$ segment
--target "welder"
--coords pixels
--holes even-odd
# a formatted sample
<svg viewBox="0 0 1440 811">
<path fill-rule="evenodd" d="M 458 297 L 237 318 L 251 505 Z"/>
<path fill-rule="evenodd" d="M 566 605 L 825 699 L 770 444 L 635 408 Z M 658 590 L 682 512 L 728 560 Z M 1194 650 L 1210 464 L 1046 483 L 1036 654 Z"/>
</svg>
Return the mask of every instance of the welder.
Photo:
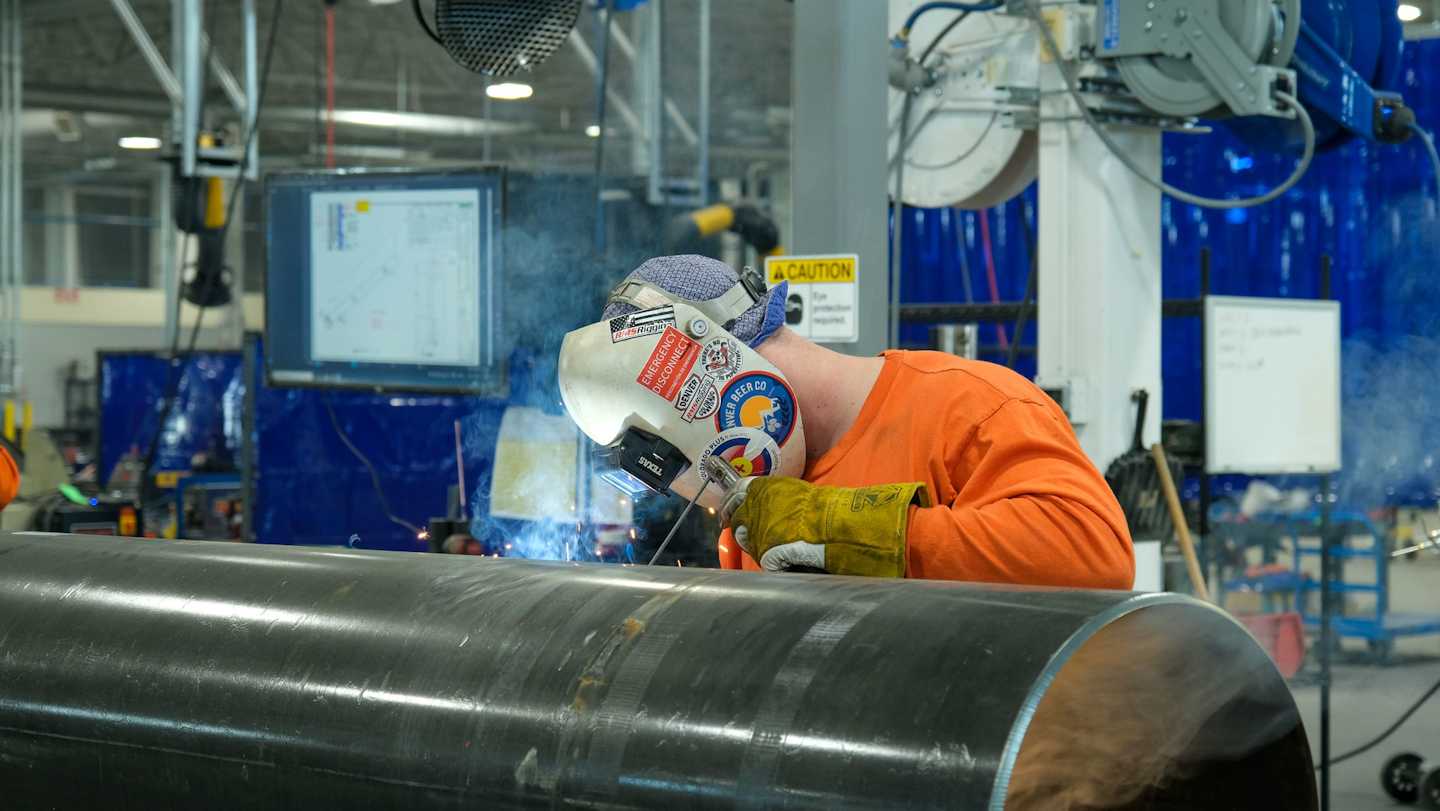
<svg viewBox="0 0 1440 811">
<path fill-rule="evenodd" d="M 1063 411 L 1034 384 L 1004 367 L 929 351 L 887 351 L 876 357 L 852 357 L 818 346 L 785 327 L 786 282 L 769 289 L 756 270 L 741 271 L 702 256 L 667 256 L 646 261 L 613 291 L 600 322 L 567 335 L 560 359 L 560 385 L 568 412 L 600 447 L 595 455 L 603 476 L 633 493 L 672 492 L 722 510 L 721 565 L 728 569 L 822 570 L 831 574 L 1128 590 L 1134 583 L 1134 560 L 1125 517 L 1101 474 L 1086 457 Z M 705 470 L 712 455 L 730 464 L 742 477 L 723 494 Z"/>
</svg>

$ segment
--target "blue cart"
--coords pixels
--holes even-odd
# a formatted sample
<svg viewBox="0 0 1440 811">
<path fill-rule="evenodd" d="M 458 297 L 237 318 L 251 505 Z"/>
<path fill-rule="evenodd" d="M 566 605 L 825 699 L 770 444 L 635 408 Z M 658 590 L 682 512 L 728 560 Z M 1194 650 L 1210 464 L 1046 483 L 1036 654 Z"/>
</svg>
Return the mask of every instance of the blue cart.
<svg viewBox="0 0 1440 811">
<path fill-rule="evenodd" d="M 1331 523 L 1342 528 L 1341 541 L 1330 550 L 1339 565 L 1340 578 L 1331 585 L 1335 594 L 1374 594 L 1375 604 L 1372 614 L 1353 616 L 1333 615 L 1332 627 L 1338 636 L 1365 639 L 1376 657 L 1383 660 L 1389 655 L 1396 640 L 1403 637 L 1440 634 L 1440 615 L 1415 612 L 1394 612 L 1389 609 L 1389 570 L 1390 556 L 1386 542 L 1387 533 L 1363 512 L 1337 511 L 1331 514 Z M 1319 557 L 1322 551 L 1319 543 L 1301 544 L 1301 528 L 1318 526 L 1321 520 L 1319 510 L 1313 510 L 1285 516 L 1294 555 L 1296 606 L 1306 626 L 1318 628 L 1322 619 L 1318 614 L 1307 611 L 1306 592 L 1320 592 L 1320 582 L 1301 576 L 1301 562 L 1307 556 Z M 1344 562 L 1352 559 L 1368 559 L 1374 562 L 1375 574 L 1372 582 L 1353 582 L 1345 580 Z M 1352 540 L 1363 534 L 1369 536 L 1368 546 L 1352 546 Z"/>
</svg>

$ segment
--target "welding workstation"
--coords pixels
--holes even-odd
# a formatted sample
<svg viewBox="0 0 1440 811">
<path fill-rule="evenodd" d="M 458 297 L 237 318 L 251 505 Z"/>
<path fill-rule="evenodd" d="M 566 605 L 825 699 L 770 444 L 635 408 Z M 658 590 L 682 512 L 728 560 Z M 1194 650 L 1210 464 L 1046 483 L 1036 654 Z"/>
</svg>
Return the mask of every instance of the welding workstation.
<svg viewBox="0 0 1440 811">
<path fill-rule="evenodd" d="M 1440 1 L 1403 0 L 0 0 L 0 806 L 19 809 L 294 808 L 1284 809 L 1440 808 L 1440 432 L 1440 153 Z"/>
</svg>

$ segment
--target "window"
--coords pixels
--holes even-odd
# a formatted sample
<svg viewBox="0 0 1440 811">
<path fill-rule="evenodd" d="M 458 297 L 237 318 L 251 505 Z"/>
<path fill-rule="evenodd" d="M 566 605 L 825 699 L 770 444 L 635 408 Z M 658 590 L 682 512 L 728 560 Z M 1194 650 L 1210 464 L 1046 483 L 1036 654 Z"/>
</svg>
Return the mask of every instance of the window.
<svg viewBox="0 0 1440 811">
<path fill-rule="evenodd" d="M 130 188 L 97 188 L 81 187 L 75 191 L 75 220 L 78 227 L 79 263 L 78 274 L 81 285 L 136 287 L 150 287 L 151 261 L 150 193 L 148 187 Z"/>
</svg>

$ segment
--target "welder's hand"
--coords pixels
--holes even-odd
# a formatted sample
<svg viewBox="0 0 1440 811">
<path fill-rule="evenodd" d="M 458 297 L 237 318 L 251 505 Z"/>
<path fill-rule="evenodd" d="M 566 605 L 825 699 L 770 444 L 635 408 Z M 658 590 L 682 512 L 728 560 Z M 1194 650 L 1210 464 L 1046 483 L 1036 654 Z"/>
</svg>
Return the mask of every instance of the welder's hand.
<svg viewBox="0 0 1440 811">
<path fill-rule="evenodd" d="M 832 574 L 899 578 L 905 576 L 908 521 L 910 505 L 930 506 L 924 483 L 895 484 L 858 488 L 819 487 L 797 479 L 782 477 L 748 478 L 728 490 L 721 511 L 738 544 L 767 571 L 781 571 L 797 565 L 822 569 Z M 727 516 L 723 509 L 731 500 L 731 490 L 740 495 Z"/>
</svg>

